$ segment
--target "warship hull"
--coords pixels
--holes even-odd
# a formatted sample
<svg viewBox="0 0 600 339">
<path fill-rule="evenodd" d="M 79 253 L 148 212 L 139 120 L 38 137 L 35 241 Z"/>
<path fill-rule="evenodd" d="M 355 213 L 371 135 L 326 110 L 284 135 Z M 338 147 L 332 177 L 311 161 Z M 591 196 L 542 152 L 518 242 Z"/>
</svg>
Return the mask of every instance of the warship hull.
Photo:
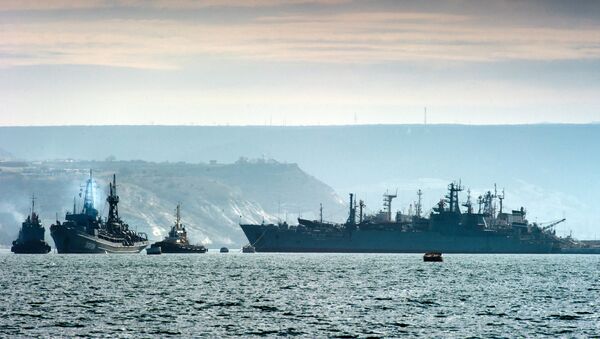
<svg viewBox="0 0 600 339">
<path fill-rule="evenodd" d="M 257 252 L 310 252 L 355 253 L 419 253 L 432 252 L 455 253 L 556 253 L 561 251 L 551 242 L 528 241 L 511 236 L 501 235 L 494 232 L 480 232 L 484 234 L 462 235 L 448 235 L 432 231 L 414 232 L 405 232 L 398 230 L 345 230 L 325 232 L 304 231 L 294 228 L 282 229 L 276 226 L 262 225 L 240 225 L 250 243 L 255 247 Z"/>
<path fill-rule="evenodd" d="M 118 242 L 114 242 L 67 227 L 59 227 L 61 226 L 51 228 L 51 235 L 55 243 L 55 246 L 58 253 L 86 253 L 90 254 L 95 253 L 120 253 L 124 254 L 131 253 L 138 253 L 148 246 L 148 241 L 136 242 L 129 246 Z"/>
<path fill-rule="evenodd" d="M 16 254 L 46 254 L 51 251 L 51 247 L 44 241 L 29 241 L 27 242 L 14 242 L 11 248 L 11 251 Z"/>
</svg>

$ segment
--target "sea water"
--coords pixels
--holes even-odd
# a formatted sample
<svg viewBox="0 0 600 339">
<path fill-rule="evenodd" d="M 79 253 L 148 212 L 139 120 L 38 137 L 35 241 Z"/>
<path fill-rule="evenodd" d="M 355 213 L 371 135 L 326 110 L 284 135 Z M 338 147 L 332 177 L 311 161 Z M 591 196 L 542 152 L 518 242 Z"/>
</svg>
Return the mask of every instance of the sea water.
<svg viewBox="0 0 600 339">
<path fill-rule="evenodd" d="M 313 337 L 517 337 L 585 337 L 600 336 L 600 256 L 588 255 L 444 255 L 444 263 L 426 263 L 419 254 L 265 254 L 219 253 L 148 256 L 144 255 L 19 255 L 3 252 L 0 256 L 0 337 L 168 337 L 227 337 L 290 336 Z"/>
</svg>

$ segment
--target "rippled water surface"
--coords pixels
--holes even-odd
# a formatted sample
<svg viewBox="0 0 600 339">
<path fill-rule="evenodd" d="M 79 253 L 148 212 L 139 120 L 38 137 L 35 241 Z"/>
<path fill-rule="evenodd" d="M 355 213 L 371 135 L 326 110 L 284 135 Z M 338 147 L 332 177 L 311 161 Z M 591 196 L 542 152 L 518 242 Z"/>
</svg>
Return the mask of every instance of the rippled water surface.
<svg viewBox="0 0 600 339">
<path fill-rule="evenodd" d="M 600 256 L 570 255 L 445 255 L 444 263 L 424 263 L 419 255 L 322 254 L 269 254 L 213 253 L 190 255 L 15 255 L 3 252 L 0 257 L 0 337 L 31 336 L 47 337 L 64 336 L 108 337 L 223 336 L 392 337 L 403 335 L 426 337 L 537 337 L 541 336 L 580 337 L 600 336 Z"/>
</svg>

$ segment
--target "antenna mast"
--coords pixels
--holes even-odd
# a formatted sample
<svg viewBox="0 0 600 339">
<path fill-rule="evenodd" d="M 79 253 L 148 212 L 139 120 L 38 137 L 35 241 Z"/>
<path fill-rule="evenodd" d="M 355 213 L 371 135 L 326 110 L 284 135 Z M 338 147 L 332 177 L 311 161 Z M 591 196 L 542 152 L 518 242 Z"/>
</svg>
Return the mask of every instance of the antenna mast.
<svg viewBox="0 0 600 339">
<path fill-rule="evenodd" d="M 108 220 L 109 222 L 114 221 L 119 221 L 118 208 L 119 197 L 117 194 L 116 176 L 117 175 L 113 174 L 113 182 L 109 184 L 109 196 L 107 197 L 107 201 L 109 204 L 109 209 Z"/>
<path fill-rule="evenodd" d="M 467 191 L 467 202 L 462 205 L 467 208 L 467 212 L 468 214 L 472 214 L 473 210 L 473 205 L 471 199 L 471 192 L 469 188 Z"/>
<path fill-rule="evenodd" d="M 454 182 L 449 185 L 448 187 L 449 193 L 446 197 L 448 199 L 449 207 L 449 211 L 451 212 L 455 212 L 460 213 L 458 194 L 459 192 L 463 191 L 463 187 L 461 186 L 460 181 L 458 183 Z"/>
<path fill-rule="evenodd" d="M 361 200 L 359 202 L 359 223 L 362 223 L 363 219 L 363 209 L 365 206 L 364 202 L 365 201 Z"/>
<path fill-rule="evenodd" d="M 502 190 L 502 194 L 500 195 L 498 195 L 499 203 L 499 213 L 503 213 L 503 201 L 505 197 L 505 193 L 503 188 Z"/>
<path fill-rule="evenodd" d="M 420 188 L 417 192 L 418 198 L 417 202 L 415 205 L 415 214 L 417 217 L 421 217 L 422 209 L 422 196 L 423 194 L 421 189 Z"/>
<path fill-rule="evenodd" d="M 323 221 L 323 206 L 321 202 L 320 204 L 320 222 L 322 225 Z"/>
<path fill-rule="evenodd" d="M 178 203 L 176 209 L 176 227 L 179 229 L 181 225 L 180 220 L 181 220 L 180 213 L 180 203 Z"/>
<path fill-rule="evenodd" d="M 383 195 L 384 199 L 384 211 L 386 214 L 387 223 L 392 221 L 391 213 L 392 215 L 392 200 L 397 197 L 397 191 L 396 194 L 388 194 L 386 190 L 386 193 Z"/>
<path fill-rule="evenodd" d="M 356 212 L 354 198 L 354 194 L 352 193 L 349 194 L 350 200 L 349 211 L 349 215 L 347 223 L 350 224 L 354 225 L 356 222 Z"/>
<path fill-rule="evenodd" d="M 32 194 L 32 200 L 31 215 L 32 219 L 34 218 L 35 210 L 35 194 Z"/>
</svg>

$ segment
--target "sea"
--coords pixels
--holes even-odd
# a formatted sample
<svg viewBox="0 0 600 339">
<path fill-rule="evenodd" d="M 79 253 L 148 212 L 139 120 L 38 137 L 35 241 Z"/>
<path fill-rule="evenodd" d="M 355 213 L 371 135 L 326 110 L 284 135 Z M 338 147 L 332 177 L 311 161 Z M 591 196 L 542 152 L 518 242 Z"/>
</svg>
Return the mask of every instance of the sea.
<svg viewBox="0 0 600 339">
<path fill-rule="evenodd" d="M 284 337 L 371 338 L 416 337 L 431 338 L 600 337 L 600 255 L 444 255 L 444 263 L 423 262 L 420 254 L 248 254 L 233 250 L 229 253 L 139 255 L 18 255 L 0 252 L 0 337 L 93 337 L 187 337 Z"/>
</svg>

